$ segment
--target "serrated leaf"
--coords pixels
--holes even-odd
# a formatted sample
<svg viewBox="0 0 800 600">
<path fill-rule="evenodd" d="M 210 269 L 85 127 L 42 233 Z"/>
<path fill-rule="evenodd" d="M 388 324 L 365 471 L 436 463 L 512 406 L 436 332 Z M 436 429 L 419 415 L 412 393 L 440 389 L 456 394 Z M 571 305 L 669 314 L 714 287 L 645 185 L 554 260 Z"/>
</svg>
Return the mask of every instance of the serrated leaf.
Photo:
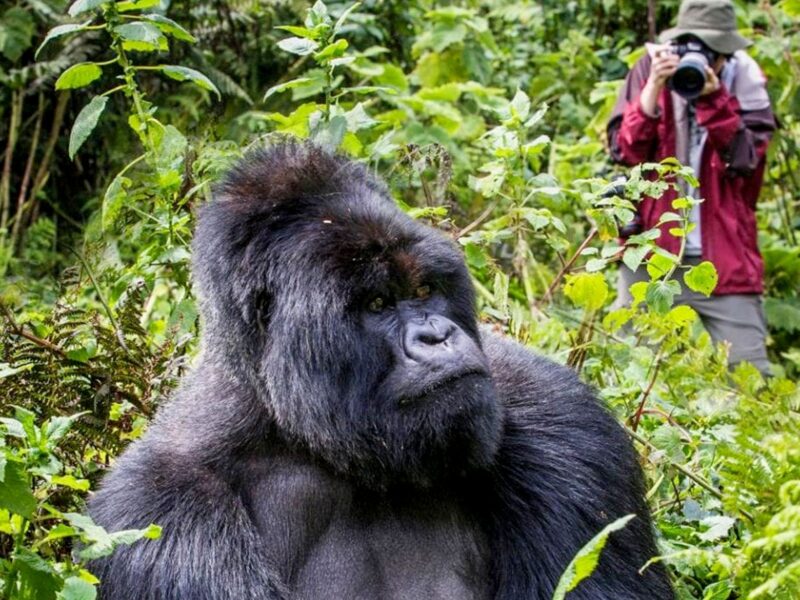
<svg viewBox="0 0 800 600">
<path fill-rule="evenodd" d="M 333 30 L 333 34 L 336 35 L 342 28 L 347 19 L 353 11 L 357 9 L 361 4 L 361 2 L 356 2 L 345 10 L 341 14 L 334 25 Z"/>
<path fill-rule="evenodd" d="M 658 314 L 665 315 L 673 305 L 674 301 L 674 297 L 680 293 L 680 284 L 676 281 L 671 279 L 666 281 L 652 281 L 647 284 L 645 295 L 645 299 L 649 307 Z"/>
<path fill-rule="evenodd" d="M 29 483 L 25 473 L 23 465 L 12 461 L 8 461 L 5 466 L 3 484 L 0 488 L 0 508 L 8 510 L 13 513 L 20 515 L 26 518 L 30 518 L 33 514 L 36 508 L 36 501 L 30 489 Z"/>
<path fill-rule="evenodd" d="M 708 297 L 712 293 L 716 286 L 718 281 L 718 277 L 716 269 L 712 263 L 708 261 L 704 261 L 699 264 L 690 268 L 684 275 L 684 282 L 691 290 L 701 293 Z"/>
<path fill-rule="evenodd" d="M 153 23 L 163 33 L 170 35 L 179 40 L 193 43 L 197 41 L 193 35 L 178 23 L 168 17 L 158 14 L 149 13 L 140 15 L 141 18 Z"/>
<path fill-rule="evenodd" d="M 88 412 L 82 412 L 69 416 L 58 416 L 50 418 L 44 427 L 44 435 L 49 449 L 53 449 L 57 444 L 71 428 L 74 423 Z"/>
<path fill-rule="evenodd" d="M 55 86 L 55 90 L 74 89 L 85 87 L 102 76 L 102 70 L 96 63 L 79 63 L 68 68 L 56 81 Z"/>
<path fill-rule="evenodd" d="M 265 93 L 264 100 L 277 93 L 292 89 L 313 81 L 313 78 L 307 77 L 302 77 L 272 87 Z"/>
<path fill-rule="evenodd" d="M 5 11 L 0 18 L 0 54 L 4 55 L 9 61 L 14 62 L 31 46 L 35 27 L 35 21 L 29 12 L 20 7 L 14 6 Z"/>
<path fill-rule="evenodd" d="M 306 38 L 295 37 L 291 37 L 280 41 L 277 44 L 280 49 L 290 53 L 302 56 L 308 55 L 316 51 L 319 45 L 317 42 Z"/>
<path fill-rule="evenodd" d="M 155 25 L 151 23 L 142 21 L 136 21 L 117 26 L 113 30 L 123 39 L 123 46 L 125 49 L 145 52 L 156 51 L 162 48 L 162 41 L 164 39 L 160 29 Z"/>
<path fill-rule="evenodd" d="M 100 117 L 108 101 L 108 96 L 96 96 L 81 110 L 76 119 L 70 134 L 68 153 L 71 160 L 95 128 Z"/>
<path fill-rule="evenodd" d="M 118 2 L 116 6 L 117 11 L 122 12 L 128 12 L 136 10 L 142 10 L 159 6 L 162 0 L 126 0 L 128 1 Z"/>
<path fill-rule="evenodd" d="M 93 585 L 81 578 L 73 575 L 66 580 L 62 589 L 56 596 L 57 600 L 95 600 L 97 596 L 97 590 Z"/>
<path fill-rule="evenodd" d="M 5 427 L 5 435 L 7 435 L 23 439 L 28 438 L 22 423 L 15 419 L 9 418 L 0 418 L 0 423 Z"/>
<path fill-rule="evenodd" d="M 651 249 L 646 244 L 641 246 L 629 246 L 624 252 L 622 260 L 625 265 L 632 271 L 636 271 L 639 267 L 644 259 Z"/>
<path fill-rule="evenodd" d="M 81 31 L 92 23 L 91 19 L 79 24 L 66 24 L 57 26 L 51 29 L 47 34 L 45 38 L 36 51 L 34 58 L 37 59 L 41 51 L 49 42 L 62 36 Z"/>
<path fill-rule="evenodd" d="M 314 55 L 315 60 L 322 61 L 326 59 L 339 57 L 343 56 L 349 45 L 346 39 L 340 39 L 326 46 Z"/>
<path fill-rule="evenodd" d="M 198 71 L 187 67 L 176 65 L 163 65 L 158 68 L 167 76 L 178 81 L 190 81 L 199 87 L 208 91 L 215 93 L 219 99 L 220 94 L 217 88 L 205 75 Z"/>
<path fill-rule="evenodd" d="M 84 12 L 95 9 L 99 7 L 108 0 L 76 0 L 70 7 L 68 11 L 69 15 L 73 17 Z"/>
<path fill-rule="evenodd" d="M 88 491 L 90 487 L 90 482 L 85 479 L 78 479 L 71 475 L 64 476 L 55 476 L 51 478 L 51 483 L 63 486 L 80 491 Z"/>
<path fill-rule="evenodd" d="M 631 514 L 614 521 L 605 527 L 584 546 L 579 551 L 564 571 L 553 594 L 553 600 L 564 600 L 567 593 L 573 590 L 585 579 L 593 573 L 599 562 L 601 553 L 605 546 L 610 534 L 625 527 L 637 515 Z"/>
<path fill-rule="evenodd" d="M 589 311 L 597 310 L 604 305 L 609 293 L 608 285 L 602 273 L 582 273 L 574 275 L 569 275 L 564 290 L 565 295 L 577 306 L 581 307 Z"/>
</svg>

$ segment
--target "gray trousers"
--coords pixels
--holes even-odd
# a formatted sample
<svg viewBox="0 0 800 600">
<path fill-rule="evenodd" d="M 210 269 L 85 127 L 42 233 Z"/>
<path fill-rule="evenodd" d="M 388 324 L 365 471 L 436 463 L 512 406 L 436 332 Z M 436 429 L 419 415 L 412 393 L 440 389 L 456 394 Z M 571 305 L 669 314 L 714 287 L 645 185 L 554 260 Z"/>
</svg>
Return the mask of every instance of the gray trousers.
<svg viewBox="0 0 800 600">
<path fill-rule="evenodd" d="M 676 271 L 676 279 L 680 282 L 682 291 L 675 299 L 676 304 L 688 305 L 698 313 L 703 325 L 714 342 L 726 341 L 730 344 L 729 363 L 731 367 L 742 361 L 749 361 L 763 374 L 770 376 L 771 372 L 765 344 L 767 331 L 761 296 L 757 294 L 731 294 L 707 297 L 700 293 L 690 290 L 683 281 L 684 268 Z M 633 283 L 651 280 L 644 266 L 634 272 L 621 264 L 618 282 L 618 303 L 622 306 L 629 305 L 632 300 L 629 288 Z M 684 265 L 695 265 L 702 261 L 698 258 L 684 258 Z"/>
</svg>

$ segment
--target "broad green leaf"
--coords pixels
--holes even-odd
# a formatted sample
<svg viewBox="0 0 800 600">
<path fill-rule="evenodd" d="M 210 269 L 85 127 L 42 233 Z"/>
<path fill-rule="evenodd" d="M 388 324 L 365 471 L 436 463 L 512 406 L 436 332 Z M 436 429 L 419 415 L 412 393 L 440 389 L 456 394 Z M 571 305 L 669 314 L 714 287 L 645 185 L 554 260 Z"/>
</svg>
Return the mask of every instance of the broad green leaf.
<svg viewBox="0 0 800 600">
<path fill-rule="evenodd" d="M 162 0 L 126 0 L 128 1 L 117 2 L 116 9 L 120 12 L 128 12 L 136 10 L 142 10 L 159 6 Z"/>
<path fill-rule="evenodd" d="M 684 275 L 684 283 L 692 290 L 703 294 L 709 297 L 717 285 L 718 279 L 717 272 L 713 264 L 709 261 L 704 261 L 699 264 L 690 268 Z"/>
<path fill-rule="evenodd" d="M 23 596 L 14 596 L 14 598 L 37 599 L 48 599 L 55 598 L 56 593 L 62 586 L 63 581 L 50 562 L 40 555 L 25 547 L 17 547 L 12 556 L 12 568 L 19 572 L 19 588 L 28 592 Z"/>
<path fill-rule="evenodd" d="M 141 18 L 153 23 L 163 33 L 171 36 L 179 40 L 193 43 L 197 41 L 195 37 L 183 27 L 173 20 L 163 15 L 153 13 L 141 14 Z"/>
<path fill-rule="evenodd" d="M 569 564 L 560 579 L 553 595 L 553 600 L 564 600 L 567 593 L 575 589 L 581 582 L 592 574 L 598 565 L 601 553 L 604 548 L 611 533 L 615 532 L 625 527 L 636 515 L 630 514 L 612 522 L 580 549 L 578 553 Z"/>
<path fill-rule="evenodd" d="M 674 302 L 674 297 L 680 293 L 680 284 L 672 279 L 665 281 L 652 281 L 647 284 L 645 299 L 649 307 L 658 314 L 663 315 L 667 314 Z"/>
<path fill-rule="evenodd" d="M 568 275 L 566 284 L 564 288 L 564 293 L 576 306 L 581 307 L 589 311 L 595 311 L 602 307 L 605 303 L 609 293 L 608 285 L 602 273 L 581 273 Z"/>
<path fill-rule="evenodd" d="M 36 508 L 36 501 L 31 491 L 29 483 L 22 464 L 12 461 L 8 461 L 5 466 L 5 474 L 3 483 L 0 487 L 0 508 L 6 509 L 25 518 L 31 518 Z"/>
<path fill-rule="evenodd" d="M 190 81 L 201 88 L 216 94 L 219 99 L 220 96 L 219 91 L 213 83 L 204 75 L 198 71 L 187 67 L 176 65 L 163 65 L 159 67 L 164 74 L 173 79 L 180 81 Z"/>
<path fill-rule="evenodd" d="M 68 11 L 69 15 L 73 17 L 84 12 L 95 9 L 99 7 L 109 0 L 76 0 L 70 7 Z"/>
<path fill-rule="evenodd" d="M 298 37 L 290 37 L 278 42 L 278 47 L 287 52 L 302 56 L 315 52 L 319 45 L 316 41 Z"/>
<path fill-rule="evenodd" d="M 94 600 L 97 596 L 97 590 L 93 585 L 81 578 L 76 576 L 72 576 L 65 581 L 63 589 L 57 594 L 57 600 Z"/>
<path fill-rule="evenodd" d="M 302 77 L 272 87 L 265 93 L 264 100 L 277 93 L 292 89 L 299 86 L 303 85 L 312 81 L 313 79 L 309 77 Z"/>
<path fill-rule="evenodd" d="M 323 61 L 327 59 L 339 57 L 343 56 L 348 46 L 348 41 L 344 39 L 340 39 L 335 42 L 328 45 L 314 55 L 314 58 L 318 61 Z"/>
<path fill-rule="evenodd" d="M 629 246 L 625 251 L 622 258 L 623 262 L 630 270 L 635 271 L 637 270 L 646 256 L 651 250 L 650 246 L 644 245 L 640 246 Z"/>
<path fill-rule="evenodd" d="M 57 80 L 55 84 L 55 89 L 57 90 L 82 88 L 88 85 L 102 76 L 102 70 L 96 63 L 79 63 L 68 68 Z"/>
<path fill-rule="evenodd" d="M 299 37 L 314 40 L 316 40 L 319 34 L 319 31 L 298 26 L 293 26 L 288 25 L 284 26 L 277 26 L 276 29 L 286 31 L 293 34 Z"/>
<path fill-rule="evenodd" d="M 62 36 L 81 31 L 86 27 L 92 23 L 91 19 L 78 24 L 66 24 L 57 26 L 51 29 L 47 34 L 45 38 L 36 51 L 34 58 L 38 58 L 38 56 L 41 51 L 49 42 Z"/>
<path fill-rule="evenodd" d="M 108 101 L 108 96 L 96 96 L 79 113 L 72 128 L 70 135 L 68 152 L 70 159 L 74 159 L 75 154 L 80 148 L 95 128 L 100 117 Z"/>
<path fill-rule="evenodd" d="M 20 57 L 31 45 L 35 28 L 35 23 L 31 13 L 20 7 L 12 7 L 5 11 L 0 18 L 0 54 L 4 55 L 11 62 L 17 61 Z"/>
<path fill-rule="evenodd" d="M 22 423 L 15 419 L 9 418 L 0 418 L 0 423 L 5 427 L 5 434 L 11 436 L 23 439 L 28 438 Z"/>
<path fill-rule="evenodd" d="M 123 40 L 123 49 L 146 52 L 156 51 L 162 49 L 165 41 L 160 29 L 152 23 L 141 21 L 136 21 L 117 26 L 113 29 Z"/>
<path fill-rule="evenodd" d="M 59 416 L 53 417 L 44 425 L 44 434 L 49 449 L 53 449 L 57 444 L 71 428 L 74 423 L 83 416 L 88 414 L 86 411 L 69 416 Z"/>
<path fill-rule="evenodd" d="M 361 2 L 355 2 L 355 3 L 341 13 L 341 14 L 334 25 L 333 30 L 334 35 L 338 34 L 341 30 L 349 15 L 361 5 Z"/>
<path fill-rule="evenodd" d="M 527 118 L 531 107 L 530 99 L 525 92 L 518 88 L 511 102 L 510 106 L 512 110 L 512 115 L 517 118 L 523 121 Z"/>
</svg>

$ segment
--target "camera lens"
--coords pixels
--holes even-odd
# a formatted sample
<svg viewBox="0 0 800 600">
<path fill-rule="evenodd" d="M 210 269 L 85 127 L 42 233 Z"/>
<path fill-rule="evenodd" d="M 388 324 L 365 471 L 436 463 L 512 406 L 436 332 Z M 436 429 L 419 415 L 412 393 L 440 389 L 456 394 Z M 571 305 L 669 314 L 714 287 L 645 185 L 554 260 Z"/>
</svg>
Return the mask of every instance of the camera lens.
<svg viewBox="0 0 800 600">
<path fill-rule="evenodd" d="M 705 56 L 698 52 L 688 52 L 681 57 L 677 69 L 671 78 L 669 84 L 671 88 L 687 100 L 691 100 L 697 98 L 700 94 L 706 83 L 706 68 L 709 63 Z"/>
</svg>

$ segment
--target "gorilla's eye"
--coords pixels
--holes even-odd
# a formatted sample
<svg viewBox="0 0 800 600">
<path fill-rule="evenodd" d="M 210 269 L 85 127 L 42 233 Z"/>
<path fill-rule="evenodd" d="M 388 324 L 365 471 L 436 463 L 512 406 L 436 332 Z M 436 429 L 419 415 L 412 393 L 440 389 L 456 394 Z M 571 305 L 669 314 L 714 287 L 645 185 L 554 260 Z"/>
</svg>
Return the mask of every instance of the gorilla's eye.
<svg viewBox="0 0 800 600">
<path fill-rule="evenodd" d="M 416 298 L 421 299 L 428 299 L 431 294 L 431 289 L 429 285 L 424 285 L 419 287 L 415 290 L 415 294 Z"/>
<path fill-rule="evenodd" d="M 381 296 L 377 296 L 369 302 L 367 307 L 369 311 L 374 312 L 380 312 L 388 307 L 389 302 L 385 297 Z"/>
</svg>

